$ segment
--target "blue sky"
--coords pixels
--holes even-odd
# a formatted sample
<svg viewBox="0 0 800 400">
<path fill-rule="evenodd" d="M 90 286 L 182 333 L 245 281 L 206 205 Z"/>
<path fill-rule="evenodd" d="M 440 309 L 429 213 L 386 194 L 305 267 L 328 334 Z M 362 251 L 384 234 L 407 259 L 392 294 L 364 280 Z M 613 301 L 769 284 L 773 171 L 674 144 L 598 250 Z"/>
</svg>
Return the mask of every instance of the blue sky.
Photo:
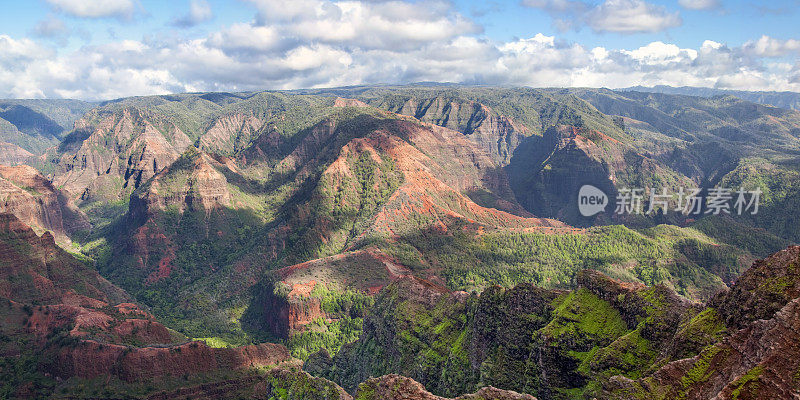
<svg viewBox="0 0 800 400">
<path fill-rule="evenodd" d="M 755 90 L 800 90 L 800 36 L 795 23 L 800 20 L 800 0 L 770 2 L 709 0 L 527 0 L 509 1 L 435 0 L 345 1 L 323 0 L 31 0 L 7 2 L 0 18 L 0 97 L 68 97 L 95 99 L 185 91 L 283 89 L 361 84 L 439 81 L 500 85 L 617 87 L 664 84 Z"/>
</svg>

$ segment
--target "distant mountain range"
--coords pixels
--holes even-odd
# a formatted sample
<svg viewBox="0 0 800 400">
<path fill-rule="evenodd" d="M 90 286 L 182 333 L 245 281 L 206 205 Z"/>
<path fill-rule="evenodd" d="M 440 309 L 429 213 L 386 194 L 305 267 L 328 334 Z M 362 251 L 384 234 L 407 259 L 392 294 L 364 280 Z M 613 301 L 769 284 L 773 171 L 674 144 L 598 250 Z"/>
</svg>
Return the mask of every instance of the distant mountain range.
<svg viewBox="0 0 800 400">
<path fill-rule="evenodd" d="M 731 95 L 751 102 L 783 108 L 789 109 L 800 110 L 800 93 L 795 92 L 759 91 L 747 91 L 683 86 L 685 87 L 677 87 L 659 85 L 652 87 L 636 86 L 617 90 L 622 91 L 638 91 L 704 97 L 711 97 Z"/>
</svg>

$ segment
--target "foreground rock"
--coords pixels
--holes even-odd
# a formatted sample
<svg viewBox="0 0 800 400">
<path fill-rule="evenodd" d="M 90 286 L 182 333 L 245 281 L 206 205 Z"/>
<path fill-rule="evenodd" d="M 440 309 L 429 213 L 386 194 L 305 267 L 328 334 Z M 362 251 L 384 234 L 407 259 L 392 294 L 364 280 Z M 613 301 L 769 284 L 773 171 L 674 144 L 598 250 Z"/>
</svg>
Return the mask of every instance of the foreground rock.
<svg viewBox="0 0 800 400">
<path fill-rule="evenodd" d="M 721 294 L 710 302 L 709 309 L 717 313 L 718 323 L 725 322 L 731 334 L 692 357 L 668 363 L 650 375 L 634 381 L 620 377 L 610 383 L 611 398 L 628 399 L 657 394 L 673 398 L 697 399 L 726 398 L 753 399 L 787 399 L 800 397 L 800 382 L 796 373 L 800 368 L 800 289 L 800 247 L 794 246 L 755 263 L 752 268 L 745 272 L 729 292 Z"/>
<path fill-rule="evenodd" d="M 235 379 L 231 379 L 185 387 L 172 391 L 160 392 L 146 397 L 150 400 L 207 399 L 231 398 L 252 399 L 317 400 L 411 400 L 537 400 L 532 396 L 490 387 L 483 388 L 475 393 L 461 396 L 456 399 L 449 399 L 433 395 L 420 384 L 412 379 L 397 375 L 388 375 L 371 379 L 361 384 L 353 397 L 336 384 L 325 379 L 314 377 L 305 372 L 293 369 L 275 368 L 262 375 L 256 375 Z"/>
<path fill-rule="evenodd" d="M 383 376 L 379 378 L 370 379 L 359 385 L 355 398 L 361 400 L 377 400 L 381 399 L 390 400 L 449 400 L 443 397 L 436 396 L 427 391 L 421 384 L 409 378 L 393 374 Z M 536 398 L 530 395 L 490 387 L 486 387 L 473 394 L 464 395 L 457 398 L 456 400 L 536 400 Z"/>
</svg>

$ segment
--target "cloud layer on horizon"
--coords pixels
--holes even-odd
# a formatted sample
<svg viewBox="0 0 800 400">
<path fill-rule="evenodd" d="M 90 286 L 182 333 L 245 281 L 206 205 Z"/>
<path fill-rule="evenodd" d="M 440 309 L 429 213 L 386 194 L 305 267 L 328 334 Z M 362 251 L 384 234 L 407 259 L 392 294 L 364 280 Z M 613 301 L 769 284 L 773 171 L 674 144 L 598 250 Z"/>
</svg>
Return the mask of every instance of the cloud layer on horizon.
<svg viewBox="0 0 800 400">
<path fill-rule="evenodd" d="M 258 12 L 253 21 L 230 24 L 199 38 L 166 37 L 116 41 L 108 44 L 85 46 L 65 55 L 46 43 L 0 34 L 0 97 L 108 99 L 127 96 L 194 91 L 229 91 L 303 88 L 382 83 L 395 84 L 429 81 L 495 85 L 624 87 L 639 85 L 697 86 L 755 90 L 800 90 L 800 63 L 784 61 L 800 54 L 800 41 L 762 36 L 735 48 L 709 40 L 692 49 L 658 41 L 633 49 L 592 48 L 541 34 L 504 42 L 491 41 L 482 34 L 482 27 L 454 10 L 450 2 L 434 0 L 412 3 L 400 1 L 357 1 L 297 0 L 288 4 L 279 0 L 248 0 Z M 637 13 L 654 13 L 668 19 L 649 23 L 666 29 L 670 16 L 681 17 L 638 0 L 609 0 L 596 7 L 586 7 L 581 13 L 606 15 L 590 29 L 611 31 L 627 18 L 636 18 L 640 27 L 643 20 Z M 194 1 L 195 9 L 187 9 L 185 26 L 191 26 L 214 17 L 205 1 Z M 575 0 L 525 0 L 528 5 L 567 9 L 586 3 Z M 47 0 L 64 8 L 77 3 L 71 0 Z M 614 10 L 622 4 L 637 6 L 621 14 Z M 130 0 L 116 0 L 111 3 L 126 5 Z"/>
</svg>

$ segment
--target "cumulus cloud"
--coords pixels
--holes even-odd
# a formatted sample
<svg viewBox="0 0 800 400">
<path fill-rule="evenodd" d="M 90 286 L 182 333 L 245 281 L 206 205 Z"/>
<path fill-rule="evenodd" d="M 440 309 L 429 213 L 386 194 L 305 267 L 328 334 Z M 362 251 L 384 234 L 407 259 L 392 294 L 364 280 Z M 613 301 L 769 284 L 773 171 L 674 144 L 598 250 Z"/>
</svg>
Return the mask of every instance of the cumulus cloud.
<svg viewBox="0 0 800 400">
<path fill-rule="evenodd" d="M 576 29 L 587 26 L 596 32 L 613 32 L 626 34 L 664 31 L 665 30 L 682 25 L 682 20 L 678 12 L 669 12 L 665 7 L 649 3 L 643 0 L 608 0 L 596 5 L 585 1 L 575 0 L 523 0 L 522 4 L 529 7 L 542 9 L 554 18 L 554 25 L 561 30 Z"/>
<path fill-rule="evenodd" d="M 651 4 L 641 0 L 606 0 L 604 3 L 591 10 L 587 15 L 587 24 L 596 32 L 609 32 L 628 33 L 657 32 L 681 25 L 682 21 L 678 13 L 669 13 L 665 7 Z"/>
<path fill-rule="evenodd" d="M 285 37 L 291 37 L 306 41 L 312 41 L 335 45 L 355 46 L 374 49 L 387 48 L 414 48 L 428 42 L 444 40 L 463 34 L 480 32 L 481 28 L 463 16 L 453 11 L 450 3 L 436 0 L 412 3 L 400 1 L 343 1 L 301 0 L 248 0 L 258 8 L 257 25 L 272 27 L 281 31 Z"/>
<path fill-rule="evenodd" d="M 192 27 L 207 21 L 211 20 L 214 16 L 209 3 L 205 0 L 190 0 L 189 9 L 186 14 L 175 18 L 171 21 L 171 25 L 184 28 Z"/>
<path fill-rule="evenodd" d="M 800 40 L 793 39 L 781 40 L 764 35 L 757 40 L 746 42 L 743 47 L 745 51 L 757 56 L 766 57 L 782 57 L 792 53 L 796 53 L 800 52 Z"/>
<path fill-rule="evenodd" d="M 721 8 L 721 4 L 719 0 L 679 0 L 678 3 L 683 7 L 692 10 L 709 10 Z"/>
<path fill-rule="evenodd" d="M 661 65 L 665 65 L 675 63 L 685 63 L 693 61 L 698 58 L 698 51 L 691 49 L 682 49 L 673 44 L 667 44 L 660 41 L 657 41 L 630 51 L 620 49 L 620 53 L 624 54 L 641 63 Z"/>
<path fill-rule="evenodd" d="M 278 30 L 272 27 L 262 26 L 257 26 L 247 23 L 237 23 L 220 31 L 213 33 L 208 39 L 208 44 L 213 47 L 224 51 L 230 54 L 239 52 L 244 53 L 249 52 L 257 54 L 273 50 L 284 41 L 283 37 Z"/>
<path fill-rule="evenodd" d="M 0 54 L 4 54 L 0 59 L 0 87 L 5 88 L 5 93 L 0 93 L 1 97 L 36 98 L 47 96 L 38 79 L 40 72 L 34 71 L 37 63 L 55 56 L 55 52 L 46 48 L 29 39 L 14 39 L 7 35 L 0 35 Z"/>
<path fill-rule="evenodd" d="M 89 99 L 107 99 L 127 96 L 192 91 L 228 91 L 303 88 L 382 83 L 397 84 L 425 81 L 534 86 L 587 86 L 622 87 L 659 84 L 766 90 L 800 90 L 800 65 L 780 57 L 800 51 L 800 41 L 780 40 L 765 36 L 735 47 L 709 40 L 695 47 L 680 46 L 662 40 L 631 48 L 588 47 L 541 33 L 498 43 L 475 33 L 481 30 L 450 7 L 449 3 L 429 2 L 430 7 L 411 7 L 409 3 L 395 1 L 371 2 L 302 0 L 313 4 L 312 10 L 288 7 L 271 12 L 277 0 L 252 0 L 261 16 L 250 22 L 234 23 L 197 38 L 174 36 L 136 40 L 117 40 L 101 45 L 87 45 L 65 54 L 34 40 L 0 35 L 0 97 L 67 97 Z M 542 0 L 554 7 L 568 8 L 570 1 Z M 591 6 L 586 13 L 603 9 Z M 607 1 L 603 5 L 621 4 Z"/>
</svg>

